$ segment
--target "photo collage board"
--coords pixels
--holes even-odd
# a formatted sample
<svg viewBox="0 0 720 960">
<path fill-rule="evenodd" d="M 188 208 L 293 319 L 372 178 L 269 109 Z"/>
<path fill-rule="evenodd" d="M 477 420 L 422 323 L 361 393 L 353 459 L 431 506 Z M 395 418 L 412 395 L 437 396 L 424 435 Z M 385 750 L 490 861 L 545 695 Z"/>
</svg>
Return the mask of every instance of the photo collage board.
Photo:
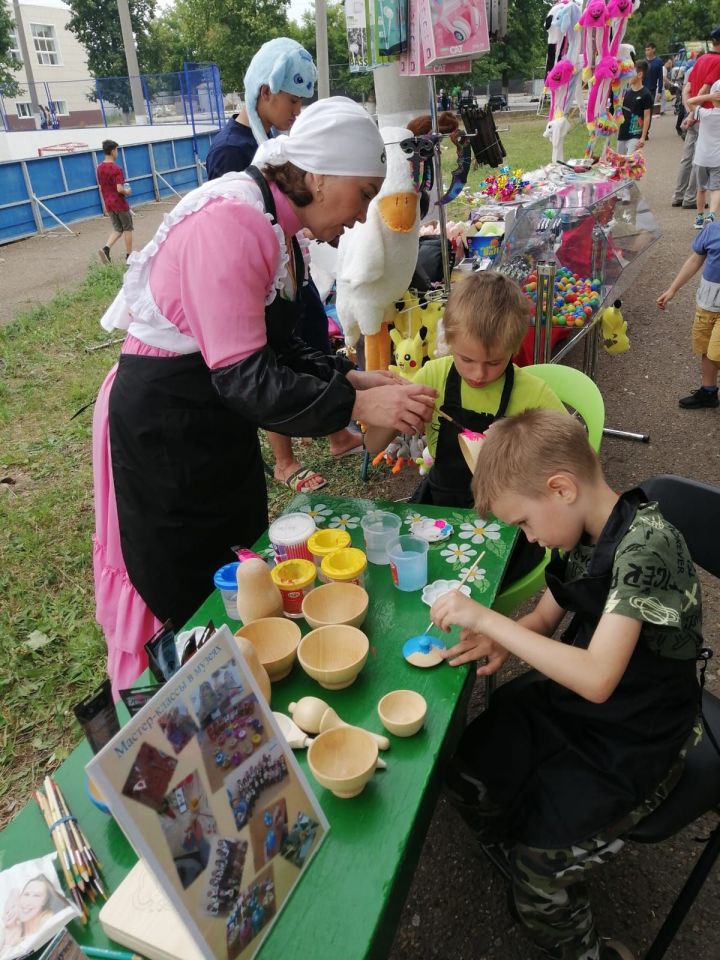
<svg viewBox="0 0 720 960">
<path fill-rule="evenodd" d="M 160 690 L 87 765 L 86 770 L 139 856 L 145 861 L 181 917 L 202 954 L 210 960 L 249 960 L 256 953 L 277 915 L 330 827 L 311 789 L 294 758 L 227 627 L 223 625 Z"/>
</svg>

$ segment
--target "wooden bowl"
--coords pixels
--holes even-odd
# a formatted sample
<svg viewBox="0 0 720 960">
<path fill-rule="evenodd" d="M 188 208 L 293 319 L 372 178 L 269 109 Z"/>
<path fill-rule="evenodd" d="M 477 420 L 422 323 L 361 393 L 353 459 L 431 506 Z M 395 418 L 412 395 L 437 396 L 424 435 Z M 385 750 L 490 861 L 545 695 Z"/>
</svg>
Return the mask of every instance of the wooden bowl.
<svg viewBox="0 0 720 960">
<path fill-rule="evenodd" d="M 378 713 L 383 726 L 391 733 L 399 737 L 408 737 L 417 733 L 424 724 L 427 712 L 427 703 L 423 696 L 414 691 L 406 690 L 395 690 L 385 695 L 378 703 Z"/>
<path fill-rule="evenodd" d="M 298 659 L 304 671 L 326 689 L 341 689 L 351 685 L 366 662 L 369 650 L 369 643 L 366 635 L 355 627 L 344 625 L 329 625 L 312 630 L 301 641 L 297 651 Z"/>
<path fill-rule="evenodd" d="M 307 755 L 308 763 L 311 771 L 318 782 L 339 798 L 349 798 L 361 793 L 369 779 L 373 776 L 378 758 L 378 745 L 365 730 L 349 726 L 341 726 L 320 734 L 310 745 Z"/>
<path fill-rule="evenodd" d="M 302 604 L 303 615 L 309 625 L 314 628 L 337 624 L 360 627 L 366 618 L 369 599 L 366 590 L 356 584 L 337 582 L 331 582 L 316 588 L 306 595 Z"/>
<path fill-rule="evenodd" d="M 301 630 L 295 622 L 283 617 L 273 617 L 254 620 L 238 629 L 235 635 L 245 637 L 253 646 L 261 663 L 267 672 L 271 682 L 281 680 L 290 673 L 301 636 Z"/>
</svg>

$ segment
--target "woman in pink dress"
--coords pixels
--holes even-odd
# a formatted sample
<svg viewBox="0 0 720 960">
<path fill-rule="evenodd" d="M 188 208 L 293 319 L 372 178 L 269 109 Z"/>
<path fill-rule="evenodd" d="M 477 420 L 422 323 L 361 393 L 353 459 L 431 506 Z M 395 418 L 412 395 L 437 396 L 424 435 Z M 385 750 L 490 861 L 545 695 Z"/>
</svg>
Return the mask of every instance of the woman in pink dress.
<svg viewBox="0 0 720 960">
<path fill-rule="evenodd" d="M 333 433 L 352 419 L 401 431 L 421 431 L 432 412 L 434 391 L 396 382 L 391 374 L 359 372 L 346 360 L 315 352 L 294 335 L 306 266 L 296 234 L 306 227 L 320 240 L 331 241 L 366 216 L 367 207 L 384 182 L 385 154 L 380 133 L 364 109 L 346 98 L 328 98 L 305 109 L 288 136 L 275 137 L 259 150 L 255 167 L 206 183 L 180 200 L 144 249 L 132 257 L 122 290 L 101 321 L 106 329 L 127 329 L 119 363 L 107 375 L 96 404 L 93 441 L 96 521 L 94 552 L 97 616 L 108 641 L 108 672 L 115 690 L 132 683 L 147 665 L 143 645 L 166 618 L 180 627 L 212 590 L 212 572 L 233 558 L 231 544 L 251 545 L 267 526 L 267 497 L 257 429 L 261 427 L 288 435 L 317 436 Z"/>
</svg>

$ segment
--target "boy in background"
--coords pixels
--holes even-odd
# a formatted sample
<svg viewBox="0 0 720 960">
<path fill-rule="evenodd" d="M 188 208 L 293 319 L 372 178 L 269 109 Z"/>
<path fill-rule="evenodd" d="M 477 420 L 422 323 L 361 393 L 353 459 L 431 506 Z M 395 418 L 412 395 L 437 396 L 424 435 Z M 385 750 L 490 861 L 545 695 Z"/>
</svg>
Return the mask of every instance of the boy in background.
<svg viewBox="0 0 720 960">
<path fill-rule="evenodd" d="M 98 252 L 101 263 L 106 264 L 111 263 L 110 250 L 120 237 L 124 236 L 126 260 L 132 252 L 133 240 L 133 222 L 129 204 L 126 198 L 131 194 L 131 187 L 125 183 L 124 171 L 117 163 L 118 143 L 109 139 L 103 141 L 102 146 L 104 157 L 97 167 L 96 176 L 106 210 L 110 218 L 113 229 L 105 244 Z"/>
<path fill-rule="evenodd" d="M 697 140 L 693 161 L 697 183 L 697 214 L 695 222 L 695 229 L 702 229 L 704 225 L 715 220 L 720 204 L 720 108 L 720 81 L 716 81 L 711 87 L 709 94 L 687 98 L 687 105 L 692 111 L 693 120 L 699 122 Z M 709 213 L 707 218 L 704 214 L 706 199 L 706 192 L 710 192 L 709 203 Z"/>
<path fill-rule="evenodd" d="M 680 778 L 687 750 L 699 737 L 696 662 L 702 643 L 702 607 L 699 584 L 684 539 L 638 488 L 618 496 L 607 483 L 581 422 L 556 412 L 537 409 L 494 423 L 479 453 L 473 483 L 476 510 L 520 527 L 530 541 L 553 547 L 553 557 L 545 572 L 548 588 L 533 611 L 515 622 L 455 591 L 444 594 L 431 608 L 432 620 L 443 630 L 461 626 L 460 641 L 444 653 L 452 666 L 488 657 L 476 673 L 489 676 L 513 654 L 545 676 L 499 688 L 486 710 L 467 727 L 445 778 L 449 797 L 482 843 L 499 844 L 495 852 L 506 859 L 512 882 L 512 902 L 528 936 L 551 960 L 633 960 L 629 949 L 618 942 L 601 940 L 595 927 L 586 886 L 586 871 L 611 859 L 623 846 L 622 836 L 663 801 Z M 568 611 L 574 615 L 560 641 L 552 637 Z"/>
<path fill-rule="evenodd" d="M 650 93 L 644 85 L 648 65 L 645 60 L 638 60 L 635 65 L 635 71 L 624 97 L 622 107 L 623 118 L 618 134 L 617 152 L 622 155 L 628 155 L 639 149 L 644 149 L 650 127 L 653 105 L 653 100 Z"/>
<path fill-rule="evenodd" d="M 712 220 L 695 238 L 692 244 L 692 252 L 667 290 L 658 297 L 657 305 L 662 311 L 678 291 L 702 268 L 703 272 L 696 295 L 696 309 L 692 332 L 693 352 L 701 356 L 701 387 L 679 400 L 679 407 L 687 409 L 717 408 L 719 404 L 717 378 L 720 365 L 720 220 Z"/>
</svg>

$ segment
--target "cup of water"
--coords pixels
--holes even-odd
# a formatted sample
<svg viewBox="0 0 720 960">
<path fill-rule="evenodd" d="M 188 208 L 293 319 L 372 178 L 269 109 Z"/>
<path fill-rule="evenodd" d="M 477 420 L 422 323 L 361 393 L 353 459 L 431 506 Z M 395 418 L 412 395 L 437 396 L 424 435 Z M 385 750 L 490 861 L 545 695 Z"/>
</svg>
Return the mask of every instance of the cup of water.
<svg viewBox="0 0 720 960">
<path fill-rule="evenodd" d="M 396 587 L 403 591 L 414 591 L 422 589 L 427 583 L 428 577 L 428 542 L 417 537 L 409 535 L 404 535 L 397 538 L 388 548 L 388 557 L 393 581 Z"/>
<path fill-rule="evenodd" d="M 401 518 L 395 514 L 383 511 L 371 511 L 363 516 L 361 524 L 365 540 L 365 550 L 368 562 L 378 565 L 387 565 L 389 561 L 387 551 L 390 544 L 397 540 L 401 524 Z"/>
</svg>

